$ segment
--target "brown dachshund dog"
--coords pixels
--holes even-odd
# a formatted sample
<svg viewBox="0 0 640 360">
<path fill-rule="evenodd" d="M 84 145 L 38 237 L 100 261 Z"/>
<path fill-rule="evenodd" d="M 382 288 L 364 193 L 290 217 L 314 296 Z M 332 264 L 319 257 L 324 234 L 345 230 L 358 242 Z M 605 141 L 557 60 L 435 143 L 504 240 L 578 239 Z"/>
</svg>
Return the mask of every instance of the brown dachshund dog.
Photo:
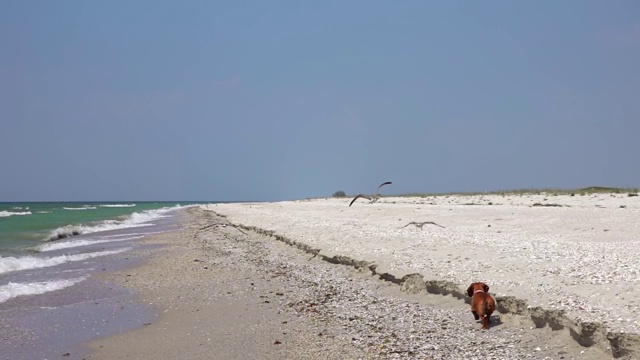
<svg viewBox="0 0 640 360">
<path fill-rule="evenodd" d="M 475 320 L 482 318 L 482 329 L 488 329 L 489 327 L 491 314 L 495 311 L 495 301 L 489 294 L 489 286 L 481 282 L 473 282 L 467 290 L 468 297 L 472 297 L 471 302 L 471 310 L 474 316 Z"/>
</svg>

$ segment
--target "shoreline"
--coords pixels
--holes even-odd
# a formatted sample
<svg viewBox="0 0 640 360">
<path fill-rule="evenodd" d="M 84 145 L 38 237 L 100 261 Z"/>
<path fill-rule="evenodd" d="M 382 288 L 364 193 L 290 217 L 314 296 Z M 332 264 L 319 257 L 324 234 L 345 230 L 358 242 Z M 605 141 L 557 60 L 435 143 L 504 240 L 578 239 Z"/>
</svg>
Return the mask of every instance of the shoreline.
<svg viewBox="0 0 640 360">
<path fill-rule="evenodd" d="M 317 338 L 320 331 L 303 319 L 282 314 L 285 286 L 280 279 L 257 267 L 262 263 L 261 254 L 251 253 L 249 262 L 244 256 L 238 261 L 230 256 L 235 252 L 233 233 L 241 234 L 230 226 L 230 231 L 211 229 L 207 232 L 200 230 L 211 226 L 208 221 L 216 221 L 202 212 L 195 214 L 191 208 L 184 229 L 178 233 L 149 237 L 150 242 L 161 245 L 160 250 L 150 254 L 147 262 L 134 270 L 135 274 L 124 284 L 121 272 L 105 274 L 104 279 L 136 290 L 142 304 L 154 309 L 154 319 L 135 329 L 84 344 L 91 350 L 85 359 L 106 359 L 132 357 L 137 359 L 174 358 L 205 359 L 217 358 L 304 359 L 317 359 L 316 354 L 327 354 L 333 348 L 344 352 L 345 358 L 360 358 L 338 340 L 329 338 L 320 345 Z M 207 239 L 199 239 L 200 235 L 211 236 L 226 243 L 223 247 L 210 246 Z M 251 244 L 251 249 L 242 248 L 243 254 L 255 251 L 258 244 Z M 281 248 L 286 246 L 272 242 L 272 246 Z M 254 266 L 248 271 L 246 265 Z M 238 284 L 241 277 L 243 284 Z"/>
<path fill-rule="evenodd" d="M 82 359 L 86 351 L 82 344 L 88 341 L 133 329 L 149 321 L 152 315 L 151 311 L 137 300 L 135 289 L 100 280 L 100 275 L 107 273 L 128 273 L 146 261 L 144 254 L 156 252 L 155 245 L 148 244 L 139 226 L 80 236 L 48 244 L 60 246 L 60 249 L 47 250 L 33 261 L 60 260 L 60 264 L 49 264 L 3 274 L 6 285 L 11 291 L 11 284 L 25 287 L 32 283 L 42 288 L 35 288 L 36 294 L 27 293 L 11 296 L 0 304 L 0 359 L 34 359 L 64 356 L 70 359 Z M 180 214 L 155 220 L 153 225 L 145 228 L 147 235 L 173 232 L 178 225 Z M 70 285 L 60 288 L 58 284 L 68 280 Z M 81 259 L 65 261 L 68 256 L 77 256 Z M 87 256 L 83 254 L 97 254 L 102 256 Z"/>
<path fill-rule="evenodd" d="M 611 357 L 598 349 L 581 347 L 567 334 L 537 328 L 524 317 L 496 314 L 492 330 L 482 332 L 473 320 L 467 305 L 452 296 L 413 294 L 394 284 L 354 268 L 332 264 L 268 236 L 244 229 L 210 212 L 200 209 L 191 211 L 189 226 L 165 241 L 172 242 L 157 252 L 124 284 L 118 274 L 112 274 L 115 282 L 135 289 L 143 303 L 156 309 L 158 316 L 149 324 L 134 330 L 92 342 L 89 346 L 93 351 L 86 359 L 122 358 L 128 356 L 143 359 L 161 355 L 193 358 L 279 358 L 405 358 L 462 359 L 476 356 L 480 346 L 484 356 L 502 359 L 513 358 L 563 358 L 598 359 Z"/>
<path fill-rule="evenodd" d="M 99 280 L 99 273 L 90 276 L 86 279 L 68 287 L 38 295 L 13 298 L 1 308 L 0 329 L 1 336 L 0 341 L 3 349 L 1 359 L 33 359 L 63 356 L 70 359 L 82 359 L 87 352 L 83 345 L 84 342 L 134 329 L 148 321 L 152 315 L 151 310 L 137 301 L 138 295 L 134 289 Z M 128 254 L 121 253 L 93 260 L 98 272 L 128 272 L 144 263 L 146 259 Z"/>
</svg>

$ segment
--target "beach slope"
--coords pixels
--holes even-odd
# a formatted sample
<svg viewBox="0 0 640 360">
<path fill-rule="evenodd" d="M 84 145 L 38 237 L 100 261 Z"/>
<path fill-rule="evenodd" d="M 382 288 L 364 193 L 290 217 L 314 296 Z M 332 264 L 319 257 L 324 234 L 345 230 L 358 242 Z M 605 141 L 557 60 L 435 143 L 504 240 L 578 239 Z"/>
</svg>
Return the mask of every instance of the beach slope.
<svg viewBox="0 0 640 360">
<path fill-rule="evenodd" d="M 424 291 L 390 282 L 356 267 L 337 265 L 270 236 L 246 229 L 206 208 L 191 210 L 183 231 L 155 236 L 147 240 L 164 245 L 148 253 L 149 261 L 139 268 L 105 275 L 105 279 L 137 290 L 143 303 L 154 308 L 157 314 L 154 320 L 136 330 L 89 343 L 93 352 L 86 358 L 95 359 L 129 358 L 254 359 L 352 359 L 400 358 L 469 359 L 479 356 L 501 359 L 528 358 L 558 358 L 603 359 L 611 356 L 597 347 L 586 348 L 577 344 L 568 333 L 555 332 L 547 328 L 538 329 L 527 319 L 496 314 L 490 331 L 482 331 L 471 315 L 468 305 L 453 296 L 426 296 Z"/>
</svg>

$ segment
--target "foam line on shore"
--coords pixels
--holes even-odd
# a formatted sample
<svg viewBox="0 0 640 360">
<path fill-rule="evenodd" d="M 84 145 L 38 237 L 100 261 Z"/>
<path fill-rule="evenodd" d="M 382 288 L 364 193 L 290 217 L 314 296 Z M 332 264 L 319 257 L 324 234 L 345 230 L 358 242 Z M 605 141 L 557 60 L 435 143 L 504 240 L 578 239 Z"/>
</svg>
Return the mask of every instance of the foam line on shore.
<svg viewBox="0 0 640 360">
<path fill-rule="evenodd" d="M 6 285 L 0 286 L 0 304 L 12 298 L 27 295 L 34 295 L 43 294 L 47 292 L 54 291 L 66 288 L 86 279 L 86 277 L 80 277 L 80 278 L 41 282 L 29 283 L 14 283 L 10 282 Z"/>
<path fill-rule="evenodd" d="M 511 296 L 494 296 L 500 313 L 519 316 L 530 321 L 537 328 L 548 326 L 554 331 L 567 331 L 578 344 L 585 347 L 598 346 L 604 351 L 610 352 L 615 359 L 625 356 L 640 357 L 640 335 L 607 331 L 605 324 L 594 322 L 580 322 L 569 318 L 564 311 L 529 306 L 527 301 Z M 329 252 L 289 238 L 273 231 L 242 224 L 233 224 L 229 222 L 230 226 L 273 238 L 286 244 L 297 248 L 309 254 L 313 255 L 309 260 L 316 257 L 331 263 L 349 266 L 361 271 L 369 271 L 372 275 L 401 286 L 402 291 L 413 293 L 419 293 L 423 292 L 429 295 L 450 295 L 467 303 L 471 302 L 461 285 L 448 281 L 435 279 L 425 280 L 423 276 L 417 272 L 409 272 L 391 271 L 383 268 L 372 262 L 356 259 L 343 255 Z M 212 210 L 207 210 L 222 218 L 228 217 Z"/>
</svg>

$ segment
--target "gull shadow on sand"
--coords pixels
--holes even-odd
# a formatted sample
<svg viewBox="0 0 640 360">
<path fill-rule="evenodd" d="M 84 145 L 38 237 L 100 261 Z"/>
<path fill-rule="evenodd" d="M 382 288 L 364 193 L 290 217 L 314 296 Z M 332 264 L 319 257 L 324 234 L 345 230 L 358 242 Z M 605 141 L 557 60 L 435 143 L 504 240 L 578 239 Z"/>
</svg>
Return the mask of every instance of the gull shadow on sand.
<svg viewBox="0 0 640 360">
<path fill-rule="evenodd" d="M 414 225 L 419 228 L 422 229 L 424 225 L 434 225 L 442 228 L 446 228 L 445 227 L 434 222 L 430 221 L 425 221 L 423 222 L 411 222 L 400 228 L 404 228 L 410 225 Z"/>
</svg>

